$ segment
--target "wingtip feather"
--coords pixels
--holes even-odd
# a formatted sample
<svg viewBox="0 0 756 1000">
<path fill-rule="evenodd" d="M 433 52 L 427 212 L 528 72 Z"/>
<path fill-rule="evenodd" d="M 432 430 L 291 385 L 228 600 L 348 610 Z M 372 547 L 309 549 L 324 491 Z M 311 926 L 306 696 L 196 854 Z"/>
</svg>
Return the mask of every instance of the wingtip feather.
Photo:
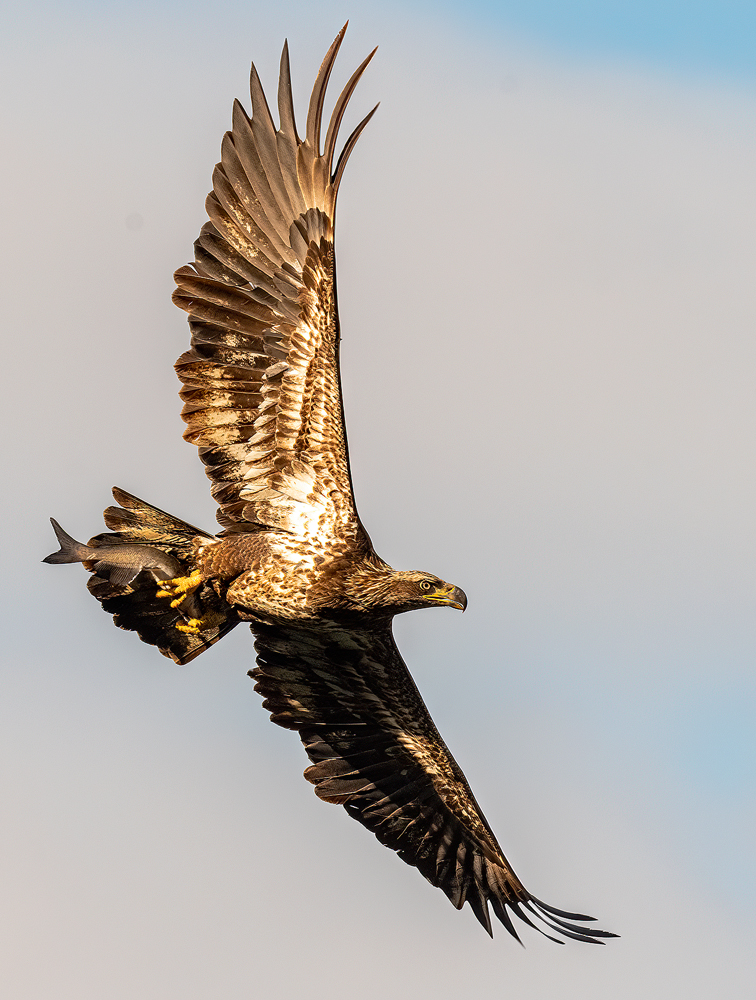
<svg viewBox="0 0 756 1000">
<path fill-rule="evenodd" d="M 320 156 L 320 133 L 325 93 L 333 66 L 344 37 L 347 27 L 348 21 L 337 35 L 327 53 L 322 63 L 313 88 L 308 109 L 306 128 L 306 142 L 311 148 L 315 156 Z"/>
<path fill-rule="evenodd" d="M 336 102 L 330 119 L 325 141 L 324 156 L 326 162 L 328 174 L 332 174 L 335 149 L 340 125 L 347 106 L 358 83 L 375 54 L 378 47 L 376 46 L 356 69 L 343 89 Z"/>
<path fill-rule="evenodd" d="M 375 106 L 362 120 L 356 127 L 347 140 L 339 158 L 332 180 L 332 185 L 337 192 L 348 160 L 354 147 L 362 132 L 370 121 L 380 105 L 379 101 Z"/>
</svg>

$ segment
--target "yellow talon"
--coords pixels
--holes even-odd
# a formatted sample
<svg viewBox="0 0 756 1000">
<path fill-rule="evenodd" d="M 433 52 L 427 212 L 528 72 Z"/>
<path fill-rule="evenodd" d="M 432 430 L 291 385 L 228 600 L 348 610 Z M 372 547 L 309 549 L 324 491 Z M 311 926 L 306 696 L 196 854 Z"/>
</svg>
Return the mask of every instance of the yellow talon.
<svg viewBox="0 0 756 1000">
<path fill-rule="evenodd" d="M 160 581 L 160 589 L 157 590 L 156 595 L 159 598 L 174 598 L 170 607 L 177 607 L 185 598 L 188 593 L 198 588 L 203 583 L 203 578 L 200 570 L 195 569 L 190 575 L 173 579 L 165 580 Z"/>
<path fill-rule="evenodd" d="M 203 623 L 201 619 L 191 618 L 184 624 L 176 624 L 176 629 L 192 634 L 199 634 Z"/>
</svg>

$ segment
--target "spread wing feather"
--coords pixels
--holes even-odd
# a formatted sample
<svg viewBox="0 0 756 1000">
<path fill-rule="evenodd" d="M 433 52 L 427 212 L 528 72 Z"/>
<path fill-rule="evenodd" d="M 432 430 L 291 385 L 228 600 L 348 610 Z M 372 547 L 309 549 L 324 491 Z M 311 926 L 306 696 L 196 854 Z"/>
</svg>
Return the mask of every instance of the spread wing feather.
<svg viewBox="0 0 756 1000">
<path fill-rule="evenodd" d="M 614 935 L 575 924 L 593 918 L 556 909 L 540 902 L 527 891 L 504 856 L 461 771 L 442 740 L 394 642 L 390 627 L 369 630 L 320 622 L 317 627 L 254 625 L 259 665 L 251 673 L 274 723 L 298 731 L 312 764 L 304 773 L 321 799 L 343 805 L 348 813 L 373 832 L 381 843 L 397 852 L 406 863 L 416 867 L 434 885 L 440 887 L 458 909 L 468 902 L 481 924 L 492 934 L 489 905 L 508 931 L 519 940 L 509 912 L 548 936 L 541 924 L 556 934 L 594 943 Z"/>
<path fill-rule="evenodd" d="M 188 312 L 193 346 L 175 364 L 183 387 L 185 438 L 198 446 L 219 505 L 218 519 L 227 532 L 253 531 L 263 527 L 287 531 L 303 541 L 339 538 L 358 549 L 370 546 L 355 510 L 348 461 L 338 366 L 339 329 L 335 291 L 334 224 L 336 197 L 346 161 L 373 111 L 353 130 L 334 168 L 339 127 L 351 95 L 373 54 L 364 59 L 336 101 L 321 153 L 320 138 L 326 88 L 344 33 L 342 29 L 323 61 L 310 100 L 304 141 L 298 137 L 294 118 L 287 46 L 283 50 L 278 92 L 280 127 L 276 128 L 254 65 L 251 74 L 252 118 L 235 102 L 231 131 L 225 135 L 206 205 L 209 218 L 195 245 L 195 263 L 177 271 L 174 302 Z"/>
</svg>

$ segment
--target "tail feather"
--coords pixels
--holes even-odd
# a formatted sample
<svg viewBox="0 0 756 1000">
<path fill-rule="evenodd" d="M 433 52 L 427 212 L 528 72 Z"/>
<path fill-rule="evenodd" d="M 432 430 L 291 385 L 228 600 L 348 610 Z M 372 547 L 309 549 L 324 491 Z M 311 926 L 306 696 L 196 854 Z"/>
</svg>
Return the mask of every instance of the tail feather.
<svg viewBox="0 0 756 1000">
<path fill-rule="evenodd" d="M 148 573 L 141 573 L 125 591 L 113 588 L 107 580 L 95 574 L 88 580 L 88 589 L 101 603 L 104 610 L 114 616 L 114 624 L 123 630 L 135 631 L 143 642 L 156 646 L 162 654 L 181 664 L 186 664 L 223 637 L 238 624 L 239 619 L 234 609 L 215 593 L 212 587 L 204 585 L 197 595 L 202 617 L 202 628 L 198 635 L 175 627 L 185 622 L 182 614 L 165 600 L 155 598 L 155 582 Z"/>
<path fill-rule="evenodd" d="M 119 543 L 138 543 L 154 545 L 179 550 L 188 550 L 191 546 L 192 540 L 197 537 L 214 538 L 215 536 L 174 516 L 140 499 L 115 486 L 112 491 L 114 498 L 120 506 L 109 506 L 104 512 L 105 523 L 115 534 L 104 533 L 95 537 L 98 541 L 106 539 L 110 544 Z"/>
<path fill-rule="evenodd" d="M 181 664 L 187 663 L 228 633 L 240 620 L 234 608 L 209 584 L 205 583 L 176 608 L 167 598 L 157 598 L 158 584 L 153 573 L 144 569 L 127 579 L 120 577 L 118 568 L 106 572 L 98 570 L 96 555 L 98 547 L 119 545 L 143 545 L 161 549 L 177 560 L 181 574 L 189 575 L 194 567 L 193 540 L 199 536 L 212 540 L 215 536 L 147 503 L 119 488 L 113 488 L 113 495 L 119 506 L 108 507 L 104 513 L 105 522 L 111 532 L 104 532 L 90 539 L 89 545 L 80 544 L 51 519 L 61 547 L 60 551 L 47 557 L 44 561 L 50 563 L 82 561 L 92 573 L 87 588 L 101 603 L 104 610 L 113 615 L 116 626 L 137 633 L 142 641 L 155 646 L 166 656 Z M 183 630 L 188 616 L 202 621 L 198 633 Z"/>
</svg>

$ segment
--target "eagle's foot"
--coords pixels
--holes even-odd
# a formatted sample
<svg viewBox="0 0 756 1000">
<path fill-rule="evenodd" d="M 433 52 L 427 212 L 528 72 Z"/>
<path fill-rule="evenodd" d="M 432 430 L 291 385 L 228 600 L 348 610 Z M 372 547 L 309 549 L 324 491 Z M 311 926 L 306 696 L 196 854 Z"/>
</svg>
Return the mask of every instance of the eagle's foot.
<svg viewBox="0 0 756 1000">
<path fill-rule="evenodd" d="M 195 569 L 190 575 L 167 580 L 161 580 L 156 596 L 160 598 L 174 598 L 171 602 L 171 608 L 178 608 L 184 601 L 189 593 L 197 589 L 203 583 L 203 578 L 200 570 Z"/>
<path fill-rule="evenodd" d="M 181 631 L 191 634 L 200 634 L 203 624 L 203 619 L 190 618 L 183 624 L 176 624 L 176 628 Z"/>
</svg>

